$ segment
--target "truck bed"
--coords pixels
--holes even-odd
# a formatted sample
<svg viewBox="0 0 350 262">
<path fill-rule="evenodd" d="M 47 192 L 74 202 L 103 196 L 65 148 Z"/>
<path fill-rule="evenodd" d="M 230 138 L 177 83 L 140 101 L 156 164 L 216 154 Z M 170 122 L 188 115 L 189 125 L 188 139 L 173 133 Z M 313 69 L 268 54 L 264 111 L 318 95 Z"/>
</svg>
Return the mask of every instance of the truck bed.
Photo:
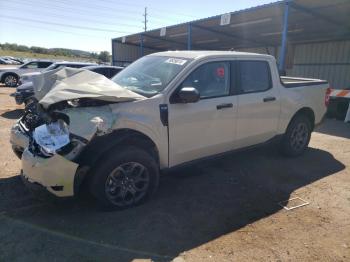
<svg viewBox="0 0 350 262">
<path fill-rule="evenodd" d="M 325 80 L 314 79 L 306 78 L 288 77 L 286 77 L 282 76 L 281 78 L 280 76 L 281 82 L 286 88 L 290 88 L 304 86 L 310 86 L 317 85 L 325 84 L 329 83 Z"/>
</svg>

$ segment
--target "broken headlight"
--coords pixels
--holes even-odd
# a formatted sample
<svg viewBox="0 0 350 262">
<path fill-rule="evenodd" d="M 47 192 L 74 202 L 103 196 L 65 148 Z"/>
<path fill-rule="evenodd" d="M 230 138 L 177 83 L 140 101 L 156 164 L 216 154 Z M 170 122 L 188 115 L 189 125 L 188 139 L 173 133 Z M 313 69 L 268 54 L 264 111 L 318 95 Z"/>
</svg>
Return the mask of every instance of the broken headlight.
<svg viewBox="0 0 350 262">
<path fill-rule="evenodd" d="M 33 135 L 34 140 L 39 148 L 41 153 L 45 156 L 51 156 L 56 153 L 56 151 L 66 145 L 70 142 L 68 126 L 61 118 L 56 121 L 48 124 L 41 125 L 35 128 Z"/>
</svg>

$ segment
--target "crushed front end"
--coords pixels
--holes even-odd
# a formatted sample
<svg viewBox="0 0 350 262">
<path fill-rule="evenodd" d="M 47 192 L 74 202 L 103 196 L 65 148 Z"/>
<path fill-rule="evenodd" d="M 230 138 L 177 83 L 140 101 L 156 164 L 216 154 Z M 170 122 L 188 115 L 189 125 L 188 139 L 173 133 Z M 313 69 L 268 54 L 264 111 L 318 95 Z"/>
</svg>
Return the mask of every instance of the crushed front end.
<svg viewBox="0 0 350 262">
<path fill-rule="evenodd" d="M 69 130 L 69 117 L 62 113 L 54 112 L 48 113 L 39 109 L 41 105 L 37 104 L 27 109 L 24 115 L 13 127 L 11 131 L 11 141 L 15 153 L 21 155 L 22 163 L 22 177 L 30 183 L 39 184 L 55 195 L 61 197 L 68 197 L 74 195 L 74 182 L 77 171 L 79 165 L 74 162 L 77 156 L 82 150 L 88 141 L 70 133 Z"/>
<path fill-rule="evenodd" d="M 76 192 L 88 171 L 87 167 L 79 164 L 79 156 L 91 141 L 98 137 L 112 132 L 117 116 L 112 110 L 111 104 L 122 102 L 134 101 L 143 97 L 123 88 L 101 75 L 85 70 L 71 69 L 66 68 L 59 70 L 55 70 L 38 75 L 33 79 L 36 102 L 30 103 L 26 106 L 24 115 L 13 127 L 11 131 L 11 143 L 15 152 L 22 160 L 22 176 L 29 183 L 40 185 L 58 197 L 66 197 L 73 196 Z"/>
</svg>

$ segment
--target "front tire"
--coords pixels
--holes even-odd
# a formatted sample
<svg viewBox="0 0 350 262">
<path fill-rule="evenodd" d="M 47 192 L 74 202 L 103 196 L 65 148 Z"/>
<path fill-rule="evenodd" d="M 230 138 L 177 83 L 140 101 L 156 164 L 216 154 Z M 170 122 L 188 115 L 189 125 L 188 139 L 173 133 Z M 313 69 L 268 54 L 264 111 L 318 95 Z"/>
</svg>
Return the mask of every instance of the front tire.
<svg viewBox="0 0 350 262">
<path fill-rule="evenodd" d="M 297 115 L 299 116 L 294 117 L 288 127 L 287 130 L 282 139 L 281 148 L 283 154 L 287 156 L 295 157 L 300 155 L 304 153 L 304 152 L 308 146 L 311 136 L 312 129 L 312 125 L 310 121 L 306 116 L 302 115 Z"/>
<path fill-rule="evenodd" d="M 107 157 L 101 160 L 96 166 L 93 171 L 92 177 L 90 181 L 90 191 L 97 199 L 103 207 L 118 209 L 125 209 L 142 203 L 148 199 L 157 189 L 159 181 L 159 169 L 157 164 L 153 157 L 146 151 L 132 146 L 122 147 L 109 153 Z"/>
<path fill-rule="evenodd" d="M 17 76 L 13 74 L 10 74 L 6 75 L 4 79 L 4 83 L 6 87 L 16 87 L 18 84 L 18 76 Z"/>
</svg>

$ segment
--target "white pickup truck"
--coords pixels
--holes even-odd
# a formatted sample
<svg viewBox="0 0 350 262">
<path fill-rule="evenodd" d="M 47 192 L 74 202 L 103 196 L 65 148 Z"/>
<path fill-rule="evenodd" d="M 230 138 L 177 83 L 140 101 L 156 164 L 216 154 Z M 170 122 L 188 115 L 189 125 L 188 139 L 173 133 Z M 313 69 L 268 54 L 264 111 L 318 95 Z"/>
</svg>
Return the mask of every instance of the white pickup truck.
<svg viewBox="0 0 350 262">
<path fill-rule="evenodd" d="M 152 54 L 139 59 L 121 72 L 111 81 L 86 70 L 66 69 L 42 74 L 45 81 L 39 81 L 38 104 L 28 105 L 24 116 L 12 128 L 11 142 L 16 153 L 22 157 L 22 176 L 27 184 L 39 185 L 60 198 L 75 195 L 84 180 L 88 184 L 92 194 L 104 205 L 117 208 L 125 208 L 141 203 L 157 189 L 160 173 L 164 170 L 240 149 L 254 146 L 278 139 L 281 151 L 288 156 L 299 156 L 307 148 L 313 128 L 320 123 L 326 111 L 325 96 L 328 83 L 322 80 L 280 77 L 273 57 L 268 55 L 223 51 L 172 51 Z"/>
</svg>

